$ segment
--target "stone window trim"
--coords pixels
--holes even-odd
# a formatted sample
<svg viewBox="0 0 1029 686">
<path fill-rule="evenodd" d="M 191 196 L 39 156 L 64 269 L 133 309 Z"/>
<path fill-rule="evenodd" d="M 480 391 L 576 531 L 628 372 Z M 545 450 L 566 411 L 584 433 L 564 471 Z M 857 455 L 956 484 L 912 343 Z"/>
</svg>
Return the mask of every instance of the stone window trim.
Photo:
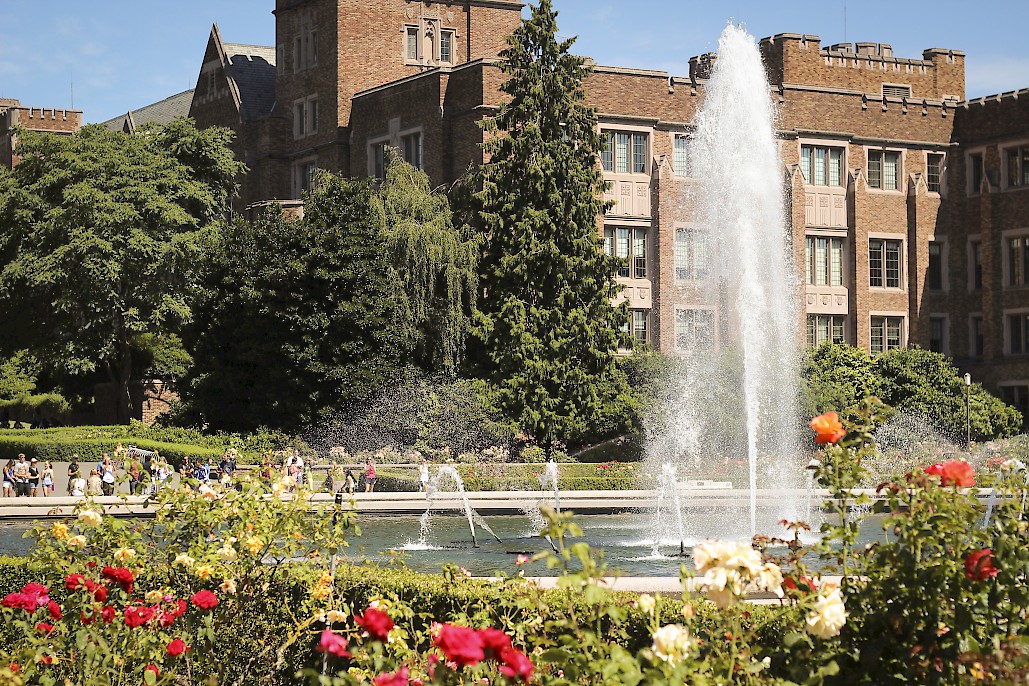
<svg viewBox="0 0 1029 686">
<path fill-rule="evenodd" d="M 948 154 L 943 150 L 933 149 L 924 151 L 925 179 L 928 194 L 932 197 L 947 197 L 947 174 Z M 930 162 L 934 156 L 941 156 L 938 184 L 940 189 L 936 191 L 931 189 L 932 180 L 930 176 Z"/>
<path fill-rule="evenodd" d="M 461 34 L 456 27 L 446 25 L 442 19 L 428 18 L 405 20 L 400 30 L 400 46 L 402 62 L 405 66 L 433 67 L 438 66 L 453 66 L 458 62 L 457 57 L 458 42 L 461 38 Z M 444 61 L 442 52 L 442 37 L 444 33 L 450 37 L 450 60 Z M 415 36 L 415 46 L 416 54 L 412 55 L 409 46 L 409 36 Z"/>
<path fill-rule="evenodd" d="M 318 32 L 313 9 L 305 9 L 300 12 L 296 25 L 297 31 L 292 40 L 292 64 L 294 74 L 316 67 L 318 63 L 318 53 L 317 46 Z"/>
<path fill-rule="evenodd" d="M 313 187 L 313 180 L 312 175 L 313 171 L 317 169 L 318 156 L 307 156 L 293 160 L 292 167 L 292 176 L 293 194 L 295 199 L 300 199 L 304 191 L 309 190 Z"/>
<path fill-rule="evenodd" d="M 804 185 L 824 189 L 845 189 L 849 181 L 848 177 L 849 145 L 847 140 L 837 139 L 798 138 L 796 151 L 798 162 L 798 167 L 804 181 Z M 817 183 L 817 150 L 826 150 L 826 156 L 824 161 L 825 167 L 822 174 L 823 182 Z M 830 183 L 830 179 L 833 153 L 838 153 L 837 183 Z M 805 156 L 805 149 L 811 149 L 810 156 Z"/>
<path fill-rule="evenodd" d="M 910 84 L 892 83 L 887 83 L 881 84 L 881 93 L 883 97 L 902 98 L 913 98 L 913 88 Z"/>
<path fill-rule="evenodd" d="M 971 293 L 981 290 L 981 282 L 983 275 L 982 266 L 983 248 L 982 237 L 980 233 L 969 234 L 966 239 L 967 292 Z M 975 257 L 975 247 L 978 246 L 980 259 L 978 269 L 980 285 L 976 285 L 976 275 L 977 267 Z"/>
<path fill-rule="evenodd" d="M 676 223 L 673 232 L 673 272 L 674 280 L 679 287 L 687 283 L 704 282 L 714 277 L 714 268 L 712 257 L 713 248 L 709 231 L 697 225 L 686 223 Z"/>
<path fill-rule="evenodd" d="M 868 316 L 869 326 L 869 338 L 868 340 L 869 350 L 874 350 L 872 338 L 872 321 L 878 318 L 889 319 L 900 319 L 900 341 L 899 348 L 907 348 L 909 339 L 909 319 L 907 311 L 878 311 L 874 310 L 869 312 Z M 884 340 L 884 349 L 880 352 L 885 352 L 893 348 Z"/>
<path fill-rule="evenodd" d="M 671 160 L 674 175 L 678 178 L 694 178 L 692 158 L 691 157 L 695 131 L 691 130 L 669 131 L 669 139 L 672 152 Z M 683 159 L 682 151 L 679 147 L 679 141 L 685 138 L 685 159 Z"/>
<path fill-rule="evenodd" d="M 820 290 L 835 289 L 846 291 L 851 278 L 849 263 L 849 246 L 851 241 L 845 232 L 815 232 L 808 230 L 805 236 L 805 257 L 804 282 L 807 287 Z M 819 256 L 819 244 L 824 241 L 825 254 Z"/>
<path fill-rule="evenodd" d="M 1009 152 L 1029 147 L 1029 138 L 1018 140 L 1012 140 L 998 145 L 998 151 L 1001 164 L 1001 191 L 1020 191 L 1029 189 L 1029 182 L 1024 182 L 1029 176 L 1029 172 L 1025 170 L 1029 164 L 1029 159 L 1022 157 L 1020 168 L 1016 171 L 1021 172 L 1022 178 L 1013 179 L 1009 163 Z"/>
<path fill-rule="evenodd" d="M 1029 331 L 1023 329 L 1021 344 L 1022 350 L 1017 352 L 1013 352 L 1012 347 L 1012 319 L 1017 317 L 1023 319 L 1023 326 L 1025 326 L 1025 321 L 1029 316 L 1029 308 L 1002 309 L 1003 342 L 1003 354 L 1006 356 L 1012 356 L 1023 357 L 1029 355 Z"/>
<path fill-rule="evenodd" d="M 950 315 L 948 313 L 932 312 L 928 314 L 929 335 L 926 347 L 932 350 L 932 345 L 931 341 L 932 335 L 932 327 L 933 321 L 940 321 L 942 324 L 942 342 L 941 349 L 937 351 L 949 356 L 951 355 L 951 347 L 950 343 L 951 335 Z"/>
<path fill-rule="evenodd" d="M 866 192 L 873 194 L 901 195 L 907 192 L 907 187 L 905 173 L 907 165 L 906 155 L 907 151 L 903 148 L 884 145 L 864 146 L 866 164 L 865 169 Z M 873 187 L 870 173 L 871 159 L 875 153 L 884 154 L 898 154 L 896 174 L 896 188 L 881 188 L 885 183 L 885 163 L 882 163 L 880 187 Z"/>
<path fill-rule="evenodd" d="M 985 341 L 976 341 L 976 322 L 978 322 L 980 331 L 980 335 L 983 335 L 983 328 L 985 324 L 982 312 L 973 312 L 968 315 L 968 357 L 973 358 L 982 358 L 985 353 Z"/>
<path fill-rule="evenodd" d="M 950 292 L 950 275 L 949 268 L 950 246 L 946 236 L 929 235 L 926 239 L 927 247 L 937 243 L 940 247 L 940 278 L 942 287 L 938 289 L 932 288 L 930 284 L 931 278 L 929 271 L 930 264 L 927 260 L 926 273 L 926 277 L 924 287 L 927 291 L 937 294 L 945 294 Z"/>
<path fill-rule="evenodd" d="M 311 95 L 306 97 L 293 100 L 293 127 L 294 141 L 318 134 L 320 114 L 317 95 Z"/>
<path fill-rule="evenodd" d="M 893 241 L 898 241 L 901 243 L 900 250 L 900 287 L 874 286 L 869 285 L 869 290 L 876 292 L 907 292 L 908 263 L 907 259 L 908 253 L 907 233 L 872 232 L 867 233 L 867 240 L 863 249 L 870 252 L 870 241 L 874 239 Z"/>
<path fill-rule="evenodd" d="M 1003 290 L 1022 289 L 1029 287 L 1029 246 L 1029 226 L 1001 231 L 1000 257 L 1001 267 L 1001 282 Z M 1023 254 L 1019 256 L 1012 256 L 1010 242 L 1014 239 L 1023 239 L 1024 243 L 1022 248 Z M 1019 279 L 1013 279 L 1012 268 L 1012 260 L 1021 257 L 1021 273 L 1013 276 L 1022 277 Z"/>
<path fill-rule="evenodd" d="M 397 130 L 395 134 L 390 133 L 368 138 L 367 143 L 368 177 L 376 178 L 376 168 L 375 151 L 376 147 L 385 144 L 396 152 L 403 159 L 404 151 L 403 143 L 405 138 L 417 134 L 420 138 L 422 170 L 425 166 L 425 136 L 424 127 L 420 125 L 410 128 Z M 386 173 L 384 167 L 382 175 Z"/>
<path fill-rule="evenodd" d="M 809 349 L 816 349 L 826 342 L 845 343 L 849 340 L 850 318 L 848 314 L 825 314 L 809 312 L 805 315 L 806 345 Z M 823 330 L 826 335 L 822 336 Z"/>
<path fill-rule="evenodd" d="M 690 314 L 702 312 L 707 313 L 710 317 L 708 323 L 710 327 L 707 333 L 708 340 L 699 343 L 706 343 L 705 350 L 718 350 L 719 344 L 720 319 L 718 308 L 712 305 L 685 305 L 678 305 L 674 308 L 673 331 L 673 348 L 675 352 L 686 353 L 694 350 L 689 339 L 695 336 L 697 322 L 694 314 L 693 322 L 689 322 Z M 682 331 L 679 325 L 684 323 L 692 323 L 694 327 L 691 331 Z"/>
<path fill-rule="evenodd" d="M 983 179 L 988 177 L 985 167 L 986 153 L 986 146 L 981 146 L 976 148 L 970 148 L 966 150 L 964 155 L 965 169 L 965 192 L 967 196 L 977 196 L 981 194 L 981 184 Z M 975 183 L 973 165 L 978 158 L 980 167 L 979 172 L 979 184 Z"/>
<path fill-rule="evenodd" d="M 653 152 L 653 145 L 655 130 L 653 126 L 644 126 L 625 123 L 618 121 L 599 121 L 598 126 L 600 134 L 603 140 L 600 160 L 602 173 L 606 176 L 616 176 L 624 178 L 630 176 L 638 179 L 651 176 L 654 167 Z M 608 134 L 629 134 L 628 164 L 630 172 L 617 172 L 617 160 L 610 171 L 604 169 L 603 161 L 604 157 L 603 148 Z M 634 134 L 644 134 L 646 147 L 644 171 L 640 172 L 634 171 Z M 612 149 L 611 155 L 616 158 L 616 153 Z"/>
</svg>

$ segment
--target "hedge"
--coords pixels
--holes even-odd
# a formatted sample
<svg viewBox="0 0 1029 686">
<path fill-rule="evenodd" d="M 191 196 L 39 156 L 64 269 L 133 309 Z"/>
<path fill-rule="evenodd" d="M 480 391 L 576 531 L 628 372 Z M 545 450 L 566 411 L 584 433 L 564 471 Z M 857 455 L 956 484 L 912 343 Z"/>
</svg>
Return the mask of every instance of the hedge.
<svg viewBox="0 0 1029 686">
<path fill-rule="evenodd" d="M 416 611 L 410 628 L 426 632 L 435 621 L 465 621 L 469 617 L 478 617 L 498 626 L 502 626 L 504 610 L 520 605 L 519 620 L 528 624 L 536 615 L 542 619 L 536 626 L 543 626 L 566 615 L 565 591 L 556 590 L 542 591 L 540 605 L 521 603 L 516 599 L 526 591 L 485 580 L 456 578 L 450 582 L 442 575 L 422 574 L 405 569 L 341 565 L 336 572 L 336 589 L 342 599 L 356 609 L 364 608 L 373 598 L 399 599 Z M 264 648 L 284 643 L 291 627 L 288 607 L 294 606 L 310 591 L 287 574 L 279 587 L 267 590 L 268 601 L 259 616 L 241 618 L 231 626 L 217 626 L 215 644 L 210 651 L 222 665 L 243 665 Z M 22 558 L 0 558 L 0 596 L 16 591 L 29 580 L 49 584 L 58 600 L 62 592 L 60 580 L 48 577 L 46 572 Z M 755 605 L 750 608 L 751 621 L 760 627 L 761 642 L 771 646 L 781 645 L 788 618 L 772 618 L 778 607 Z M 724 624 L 711 603 L 701 602 L 696 605 L 698 637 L 707 640 L 723 640 Z M 634 652 L 651 644 L 646 618 L 639 610 L 631 609 L 625 627 L 631 639 L 626 648 Z M 669 599 L 662 607 L 662 623 L 674 623 L 682 619 L 683 602 Z M 299 667 L 314 655 L 312 640 L 290 651 L 293 665 Z M 251 665 L 251 675 L 241 683 L 267 683 L 260 665 Z M 637 598 L 636 593 L 612 593 L 612 603 L 627 605 Z M 0 628 L 0 648 L 9 649 L 12 636 Z M 585 609 L 585 601 L 581 597 L 574 599 L 579 613 Z"/>
<path fill-rule="evenodd" d="M 217 460 L 225 450 L 191 445 L 136 439 L 128 437 L 78 437 L 61 429 L 0 431 L 0 461 L 17 458 L 19 453 L 23 453 L 29 458 L 36 458 L 42 461 L 70 461 L 72 455 L 77 454 L 81 462 L 99 462 L 103 452 L 113 453 L 119 442 L 124 447 L 131 445 L 146 450 L 157 451 L 175 465 L 180 465 L 184 457 L 207 457 Z"/>
</svg>

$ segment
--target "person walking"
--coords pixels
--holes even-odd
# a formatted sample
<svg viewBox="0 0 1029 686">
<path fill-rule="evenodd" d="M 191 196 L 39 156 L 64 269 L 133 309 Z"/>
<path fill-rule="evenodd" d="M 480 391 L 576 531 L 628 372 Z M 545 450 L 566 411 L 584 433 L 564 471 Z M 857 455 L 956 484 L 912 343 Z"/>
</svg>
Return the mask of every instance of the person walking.
<svg viewBox="0 0 1029 686">
<path fill-rule="evenodd" d="M 85 495 L 87 488 L 87 481 L 80 474 L 76 473 L 76 475 L 69 483 L 69 494 L 74 497 L 81 497 Z"/>
<path fill-rule="evenodd" d="M 18 461 L 13 470 L 15 492 L 17 496 L 26 497 L 29 495 L 29 464 L 24 453 L 18 455 Z"/>
<path fill-rule="evenodd" d="M 351 469 L 347 469 L 345 475 L 344 487 L 347 493 L 353 495 L 355 491 L 357 486 L 357 482 Z"/>
<path fill-rule="evenodd" d="M 46 461 L 42 473 L 42 492 L 43 496 L 49 496 L 53 495 L 54 489 L 54 472 L 52 464 L 50 461 Z"/>
<path fill-rule="evenodd" d="M 138 460 L 134 456 L 128 459 L 130 463 L 129 468 L 130 481 L 129 485 L 130 495 L 136 495 L 140 493 L 142 484 L 142 469 Z"/>
<path fill-rule="evenodd" d="M 72 485 L 75 480 L 80 477 L 80 468 L 78 460 L 79 458 L 78 454 L 73 454 L 72 458 L 67 470 L 68 482 L 67 491 L 69 495 L 72 494 Z"/>
<path fill-rule="evenodd" d="M 373 458 L 370 455 L 366 460 L 365 471 L 364 469 L 365 487 L 365 493 L 373 493 L 376 479 L 376 471 Z"/>
<path fill-rule="evenodd" d="M 421 492 L 427 493 L 429 482 L 429 466 L 426 458 L 423 457 L 418 467 L 418 475 Z"/>
<path fill-rule="evenodd" d="M 103 495 L 108 496 L 113 495 L 116 482 L 116 469 L 108 453 L 104 452 L 102 455 L 102 461 L 98 470 L 99 475 L 100 473 L 102 483 Z"/>
<path fill-rule="evenodd" d="M 14 469 L 15 463 L 13 459 L 9 459 L 3 469 L 2 479 L 3 497 L 14 497 Z"/>
</svg>

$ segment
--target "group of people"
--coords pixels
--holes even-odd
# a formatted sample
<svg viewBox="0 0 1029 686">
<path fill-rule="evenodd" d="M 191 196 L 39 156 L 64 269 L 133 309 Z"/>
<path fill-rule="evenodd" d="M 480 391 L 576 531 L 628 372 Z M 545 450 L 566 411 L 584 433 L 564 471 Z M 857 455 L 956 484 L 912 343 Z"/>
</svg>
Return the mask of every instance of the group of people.
<svg viewBox="0 0 1029 686">
<path fill-rule="evenodd" d="M 48 461 L 42 463 L 42 469 L 38 460 L 34 458 L 27 460 L 26 455 L 21 453 L 16 460 L 8 460 L 3 470 L 2 484 L 4 497 L 41 497 L 52 495 L 54 488 L 54 473 L 52 463 Z"/>
<path fill-rule="evenodd" d="M 377 475 L 375 462 L 372 456 L 367 456 L 363 470 L 355 476 L 355 468 L 346 467 L 334 462 L 328 472 L 325 489 L 341 498 L 344 493 L 352 495 L 358 490 L 359 483 L 363 479 L 363 490 L 367 493 L 374 492 Z"/>
</svg>

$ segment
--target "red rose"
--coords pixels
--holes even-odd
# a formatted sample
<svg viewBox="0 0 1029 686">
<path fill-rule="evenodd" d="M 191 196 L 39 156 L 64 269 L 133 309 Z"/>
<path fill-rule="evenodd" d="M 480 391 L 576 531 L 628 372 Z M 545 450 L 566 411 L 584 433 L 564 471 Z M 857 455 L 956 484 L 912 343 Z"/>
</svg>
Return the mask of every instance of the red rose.
<svg viewBox="0 0 1029 686">
<path fill-rule="evenodd" d="M 52 600 L 47 603 L 48 610 L 51 618 L 56 621 L 61 620 L 63 615 L 59 604 Z"/>
<path fill-rule="evenodd" d="M 512 679 L 520 679 L 524 682 L 528 682 L 532 678 L 534 671 L 534 665 L 524 653 L 512 647 L 508 647 L 502 652 L 501 657 L 502 665 L 500 668 L 501 673 Z"/>
<path fill-rule="evenodd" d="M 102 603 L 106 601 L 108 594 L 108 590 L 105 586 L 97 586 L 93 592 L 94 598 L 96 601 Z"/>
<path fill-rule="evenodd" d="M 184 615 L 188 607 L 188 605 L 185 600 L 179 599 L 175 601 L 176 605 L 176 609 L 172 611 L 172 616 L 176 618 L 180 617 Z"/>
<path fill-rule="evenodd" d="M 85 578 L 82 574 L 72 573 L 67 576 L 65 580 L 65 586 L 68 591 L 76 591 L 81 588 L 85 588 Z"/>
<path fill-rule="evenodd" d="M 143 606 L 137 607 L 127 607 L 125 610 L 125 624 L 131 628 L 135 628 L 144 625 L 154 617 L 155 613 L 154 608 Z"/>
<path fill-rule="evenodd" d="M 104 606 L 102 609 L 100 615 L 103 622 L 108 624 L 113 621 L 117 614 L 116 610 L 111 606 Z"/>
<path fill-rule="evenodd" d="M 970 553 L 966 558 L 964 564 L 965 575 L 969 579 L 975 581 L 983 581 L 997 576 L 999 571 L 994 565 L 994 557 L 991 549 L 988 548 Z"/>
<path fill-rule="evenodd" d="M 132 592 L 134 577 L 133 573 L 129 569 L 122 567 L 116 568 L 108 566 L 102 570 L 102 576 L 109 581 L 119 584 L 128 595 Z"/>
<path fill-rule="evenodd" d="M 394 627 L 394 623 L 388 614 L 376 608 L 368 607 L 363 615 L 354 615 L 355 623 L 366 631 L 372 639 L 382 641 L 386 641 L 389 633 Z"/>
<path fill-rule="evenodd" d="M 197 607 L 205 611 L 208 611 L 214 608 L 219 602 L 217 596 L 212 592 L 208 590 L 202 590 L 192 596 L 191 599 L 192 603 Z"/>
<path fill-rule="evenodd" d="M 34 612 L 36 608 L 36 603 L 35 599 L 23 593 L 8 593 L 0 603 L 4 607 L 12 609 L 20 609 L 29 612 Z"/>
<path fill-rule="evenodd" d="M 485 652 L 493 657 L 498 659 L 504 649 L 511 646 L 511 641 L 509 636 L 504 632 L 494 628 L 485 628 L 477 630 Z"/>
<path fill-rule="evenodd" d="M 975 486 L 974 469 L 968 462 L 957 460 L 934 464 L 924 469 L 925 474 L 941 477 L 941 485 L 946 486 L 952 485 L 964 488 Z"/>
<path fill-rule="evenodd" d="M 39 658 L 39 663 L 46 665 L 53 665 L 53 657 L 50 655 L 44 655 Z"/>
<path fill-rule="evenodd" d="M 97 563 L 94 561 L 87 561 L 86 565 L 88 569 L 94 569 L 97 567 Z"/>
<path fill-rule="evenodd" d="M 163 628 L 167 628 L 171 627 L 174 623 L 175 615 L 167 612 L 161 612 L 159 616 L 159 625 Z"/>
<path fill-rule="evenodd" d="M 320 641 L 317 647 L 318 652 L 330 654 L 342 658 L 348 658 L 352 656 L 346 649 L 349 641 L 327 628 L 321 634 Z"/>
<path fill-rule="evenodd" d="M 373 680 L 373 686 L 408 686 L 409 682 L 409 669 L 405 666 L 394 673 L 387 673 L 376 676 Z"/>
<path fill-rule="evenodd" d="M 443 652 L 447 660 L 455 663 L 460 666 L 473 666 L 485 658 L 483 640 L 478 632 L 466 627 L 448 624 L 444 624 L 439 626 L 433 639 L 434 644 Z"/>
<path fill-rule="evenodd" d="M 145 672 L 151 672 L 157 677 L 160 673 L 159 669 L 156 665 L 152 664 L 148 664 L 144 671 Z"/>
<path fill-rule="evenodd" d="M 36 627 L 37 632 L 43 634 L 51 634 L 54 630 L 54 626 L 48 623 L 44 622 L 38 622 Z"/>
<path fill-rule="evenodd" d="M 181 639 L 176 638 L 168 644 L 166 650 L 168 655 L 176 657 L 181 655 L 190 649 Z"/>
<path fill-rule="evenodd" d="M 814 418 L 810 422 L 810 426 L 816 433 L 815 441 L 819 444 L 833 444 L 837 442 L 845 436 L 846 432 L 836 412 L 828 412 Z"/>
<path fill-rule="evenodd" d="M 94 614 L 87 615 L 85 611 L 81 611 L 80 615 L 81 621 L 84 625 L 89 625 L 93 623 L 96 618 Z"/>
</svg>

